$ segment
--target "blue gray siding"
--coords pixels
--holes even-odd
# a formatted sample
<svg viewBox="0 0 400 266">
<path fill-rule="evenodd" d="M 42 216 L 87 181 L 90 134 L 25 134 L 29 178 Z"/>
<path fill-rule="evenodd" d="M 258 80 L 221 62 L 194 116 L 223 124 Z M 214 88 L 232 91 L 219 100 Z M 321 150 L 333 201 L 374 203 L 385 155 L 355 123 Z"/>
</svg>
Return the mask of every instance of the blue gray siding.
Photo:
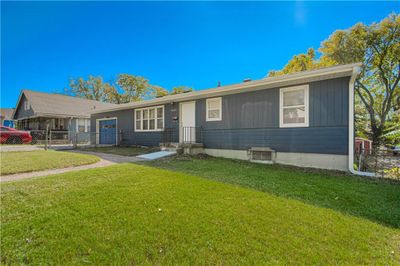
<svg viewBox="0 0 400 266">
<path fill-rule="evenodd" d="M 279 88 L 222 96 L 222 121 L 206 121 L 206 99 L 198 100 L 196 106 L 196 125 L 202 128 L 202 141 L 206 148 L 233 149 L 247 149 L 251 147 L 270 147 L 280 152 L 296 152 L 338 154 L 347 154 L 348 144 L 348 96 L 349 78 L 337 78 L 339 79 L 328 80 L 309 83 L 309 127 L 301 128 L 279 128 Z"/>
<path fill-rule="evenodd" d="M 134 132 L 134 109 L 130 110 L 124 110 L 104 113 L 91 115 L 91 131 L 96 133 L 96 120 L 102 118 L 113 117 L 117 117 L 117 127 L 119 132 L 121 132 L 121 145 L 133 145 L 154 146 L 158 146 L 162 140 L 162 132 Z M 178 121 L 174 121 L 173 117 L 177 117 L 179 113 L 178 108 L 179 104 L 176 103 L 172 104 L 165 104 L 164 107 L 165 120 L 164 120 L 166 128 L 173 128 L 172 142 L 178 142 Z"/>
<path fill-rule="evenodd" d="M 206 121 L 206 98 L 196 100 L 196 126 L 202 129 L 201 140 L 206 148 L 231 149 L 239 149 L 243 150 L 253 147 L 270 147 L 280 152 L 293 152 L 339 154 L 347 154 L 348 144 L 348 97 L 349 77 L 345 77 L 309 83 L 309 127 L 299 128 L 279 128 L 279 88 L 276 88 L 222 96 L 222 121 Z M 156 146 L 161 142 L 161 132 L 134 132 L 134 110 L 126 110 L 92 115 L 92 131 L 96 131 L 96 118 L 113 117 L 118 117 L 118 129 L 126 133 L 122 143 L 139 145 Z M 173 141 L 178 142 L 178 122 L 173 120 L 173 116 L 178 116 L 179 103 L 165 104 L 165 127 L 174 129 Z"/>
<path fill-rule="evenodd" d="M 29 109 L 27 110 L 24 109 L 25 103 L 27 100 L 25 96 L 26 95 L 22 95 L 19 104 L 16 108 L 14 119 L 17 120 L 23 118 L 27 118 L 33 116 L 34 116 L 34 112 L 31 106 L 29 104 Z"/>
</svg>

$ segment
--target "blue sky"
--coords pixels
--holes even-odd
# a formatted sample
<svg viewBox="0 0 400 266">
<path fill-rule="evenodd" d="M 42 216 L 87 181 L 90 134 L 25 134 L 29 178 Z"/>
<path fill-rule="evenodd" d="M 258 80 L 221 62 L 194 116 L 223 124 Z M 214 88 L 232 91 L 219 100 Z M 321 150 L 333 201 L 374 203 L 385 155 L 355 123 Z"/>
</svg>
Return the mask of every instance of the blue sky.
<svg viewBox="0 0 400 266">
<path fill-rule="evenodd" d="M 269 70 L 282 68 L 293 55 L 306 51 L 310 47 L 318 48 L 321 41 L 327 38 L 334 30 L 347 28 L 358 22 L 370 23 L 379 21 L 393 11 L 398 13 L 400 9 L 400 2 L 299 2 L 217 2 L 31 2 L 1 2 L 1 107 L 13 107 L 22 88 L 46 92 L 60 92 L 67 86 L 70 78 L 92 75 L 100 75 L 107 81 L 115 80 L 116 76 L 121 73 L 140 75 L 150 79 L 151 84 L 158 85 L 168 89 L 180 85 L 191 86 L 197 90 L 215 87 L 219 81 L 224 85 L 240 82 L 245 78 L 258 79 L 263 78 Z"/>
</svg>

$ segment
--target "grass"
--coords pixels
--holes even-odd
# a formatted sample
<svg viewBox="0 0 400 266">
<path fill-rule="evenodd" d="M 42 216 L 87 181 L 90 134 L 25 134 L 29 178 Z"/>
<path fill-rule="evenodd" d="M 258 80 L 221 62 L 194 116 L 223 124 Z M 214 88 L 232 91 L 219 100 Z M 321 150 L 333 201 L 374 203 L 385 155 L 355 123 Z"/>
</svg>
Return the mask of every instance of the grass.
<svg viewBox="0 0 400 266">
<path fill-rule="evenodd" d="M 85 147 L 81 148 L 82 150 L 87 151 L 96 152 L 107 153 L 126 156 L 136 156 L 142 154 L 158 151 L 160 150 L 157 147 L 153 148 L 142 147 L 124 146 L 119 147 L 113 146 L 107 146 L 105 147 Z"/>
<path fill-rule="evenodd" d="M 400 228 L 400 183 L 390 183 L 379 180 L 371 180 L 328 171 L 312 171 L 299 168 L 276 165 L 266 165 L 251 163 L 243 161 L 209 157 L 202 159 L 198 157 L 179 157 L 170 159 L 145 162 L 149 165 L 182 172 L 203 177 L 209 179 L 246 187 L 287 198 L 299 200 L 305 203 L 336 210 L 346 214 L 362 217 L 391 227 Z"/>
<path fill-rule="evenodd" d="M 388 227 L 360 218 L 268 193 L 205 179 L 183 173 L 134 164 L 123 164 L 102 168 L 82 171 L 4 184 L 1 193 L 1 236 L 2 264 L 111 264 L 115 265 L 158 264 L 209 264 L 214 265 L 247 264 L 316 264 L 321 265 L 344 264 L 348 265 L 371 264 L 396 264 L 400 262 L 400 233 L 398 229 Z M 235 162 L 225 162 L 222 166 L 234 166 Z M 217 161 L 210 160 L 211 165 Z"/>
<path fill-rule="evenodd" d="M 57 151 L 49 150 L 45 151 L 39 150 L 41 151 L 30 151 L 8 152 L 0 152 L 1 160 L 1 164 L 0 171 L 1 175 L 5 175 L 18 173 L 38 171 L 50 169 L 55 169 L 82 165 L 95 163 L 100 160 L 97 156 L 66 152 Z"/>
</svg>

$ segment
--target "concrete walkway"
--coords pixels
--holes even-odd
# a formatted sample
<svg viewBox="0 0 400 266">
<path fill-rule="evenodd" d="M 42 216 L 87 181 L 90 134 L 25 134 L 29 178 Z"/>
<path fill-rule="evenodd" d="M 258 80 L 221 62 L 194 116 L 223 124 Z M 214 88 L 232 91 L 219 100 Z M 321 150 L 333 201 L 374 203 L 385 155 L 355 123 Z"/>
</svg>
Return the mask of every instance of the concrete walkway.
<svg viewBox="0 0 400 266">
<path fill-rule="evenodd" d="M 44 148 L 44 146 L 28 145 L 1 145 L 0 148 L 0 152 L 9 152 L 26 151 L 30 151 L 43 150 Z"/>
<path fill-rule="evenodd" d="M 81 153 L 94 155 L 100 157 L 100 161 L 93 164 L 77 166 L 58 169 L 52 169 L 40 171 L 24 173 L 13 174 L 9 175 L 0 176 L 0 182 L 4 182 L 15 181 L 29 178 L 45 176 L 81 170 L 90 169 L 108 166 L 115 164 L 131 162 L 142 161 L 144 160 L 136 157 L 102 153 L 93 152 L 79 151 L 74 150 L 69 152 Z"/>
</svg>

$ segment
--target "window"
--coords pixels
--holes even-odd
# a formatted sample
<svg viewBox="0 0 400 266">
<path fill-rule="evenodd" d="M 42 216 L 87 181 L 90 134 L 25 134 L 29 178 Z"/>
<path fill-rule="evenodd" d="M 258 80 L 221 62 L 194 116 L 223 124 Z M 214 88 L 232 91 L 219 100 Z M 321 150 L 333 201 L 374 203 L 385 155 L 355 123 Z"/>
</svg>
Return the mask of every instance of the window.
<svg viewBox="0 0 400 266">
<path fill-rule="evenodd" d="M 156 107 L 144 108 L 135 110 L 135 131 L 160 131 L 164 129 L 164 107 L 162 106 L 158 106 Z"/>
<path fill-rule="evenodd" d="M 79 132 L 86 132 L 86 119 L 78 119 L 77 130 Z"/>
<path fill-rule="evenodd" d="M 302 85 L 304 86 L 299 86 L 280 89 L 280 127 L 308 127 L 309 123 L 308 115 L 309 89 L 308 85 Z"/>
<path fill-rule="evenodd" d="M 24 105 L 24 110 L 29 110 L 30 108 L 29 101 L 26 99 L 25 98 Z"/>
<path fill-rule="evenodd" d="M 222 120 L 222 99 L 220 96 L 219 98 L 215 98 L 207 99 L 206 102 L 206 121 L 218 121 Z"/>
<path fill-rule="evenodd" d="M 77 119 L 77 130 L 75 131 L 80 132 L 89 132 L 90 122 L 90 120 L 86 119 Z"/>
</svg>

